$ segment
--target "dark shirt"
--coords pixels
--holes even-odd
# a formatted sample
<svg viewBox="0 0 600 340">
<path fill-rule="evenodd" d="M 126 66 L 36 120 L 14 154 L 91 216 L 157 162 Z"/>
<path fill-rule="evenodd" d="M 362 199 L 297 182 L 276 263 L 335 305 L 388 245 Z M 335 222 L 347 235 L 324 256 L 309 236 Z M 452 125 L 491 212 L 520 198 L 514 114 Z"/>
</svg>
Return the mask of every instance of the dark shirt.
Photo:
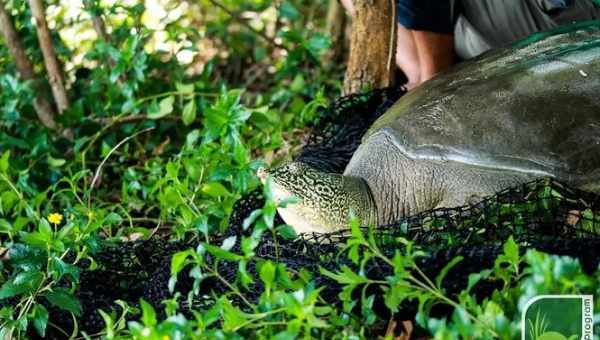
<svg viewBox="0 0 600 340">
<path fill-rule="evenodd" d="M 396 0 L 396 7 L 397 21 L 404 27 L 412 30 L 427 31 L 442 33 L 449 33 L 453 32 L 453 28 L 452 1 L 448 0 Z"/>
</svg>

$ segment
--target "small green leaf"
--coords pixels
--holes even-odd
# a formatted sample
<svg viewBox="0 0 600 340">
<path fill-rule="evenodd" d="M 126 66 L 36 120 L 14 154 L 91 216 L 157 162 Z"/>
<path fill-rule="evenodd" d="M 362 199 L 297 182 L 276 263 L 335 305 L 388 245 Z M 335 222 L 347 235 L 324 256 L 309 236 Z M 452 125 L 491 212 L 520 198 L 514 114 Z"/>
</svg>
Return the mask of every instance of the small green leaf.
<svg viewBox="0 0 600 340">
<path fill-rule="evenodd" d="M 194 91 L 194 84 L 187 84 L 177 83 L 175 84 L 177 91 L 181 94 L 188 95 L 193 93 Z"/>
<path fill-rule="evenodd" d="M 140 300 L 140 304 L 142 311 L 142 321 L 144 325 L 148 327 L 152 327 L 156 325 L 157 322 L 156 315 L 154 308 L 148 303 L 144 300 L 142 299 Z"/>
<path fill-rule="evenodd" d="M 244 219 L 243 224 L 243 230 L 247 230 L 262 214 L 262 210 L 256 209 L 258 210 L 254 210 L 248 217 Z"/>
<path fill-rule="evenodd" d="M 464 259 L 462 256 L 458 256 L 454 258 L 451 261 L 445 265 L 435 279 L 437 287 L 440 288 L 443 280 L 446 276 L 450 269 L 452 268 Z"/>
<path fill-rule="evenodd" d="M 184 124 L 184 125 L 188 126 L 192 124 L 195 121 L 196 117 L 196 109 L 195 102 L 192 98 L 184 107 L 182 113 L 182 120 Z"/>
<path fill-rule="evenodd" d="M 53 232 L 52 228 L 49 223 L 46 219 L 42 219 L 40 220 L 39 229 L 39 233 L 41 234 L 49 240 L 51 240 Z"/>
<path fill-rule="evenodd" d="M 290 90 L 294 92 L 298 92 L 302 91 L 305 87 L 305 83 L 303 75 L 300 73 L 298 73 L 294 78 L 294 79 L 290 85 Z"/>
<path fill-rule="evenodd" d="M 102 318 L 106 326 L 105 328 L 106 332 L 106 338 L 109 339 L 113 339 L 115 334 L 114 329 L 114 321 L 112 316 L 105 312 L 101 309 L 96 310 L 98 311 Z"/>
<path fill-rule="evenodd" d="M 342 271 L 337 273 L 332 272 L 325 269 L 321 267 L 320 272 L 324 275 L 336 281 L 341 284 L 348 285 L 356 285 L 369 282 L 367 281 L 369 280 L 353 272 L 348 266 L 345 265 L 341 267 Z"/>
<path fill-rule="evenodd" d="M 484 270 L 479 273 L 473 273 L 468 276 L 468 282 L 466 290 L 468 293 L 481 279 L 485 279 L 488 278 L 491 273 L 491 270 L 487 269 L 489 270 Z"/>
<path fill-rule="evenodd" d="M 293 4 L 288 1 L 285 1 L 280 5 L 279 10 L 279 14 L 280 16 L 288 19 L 293 20 L 297 19 L 300 15 L 299 11 L 295 8 Z"/>
<path fill-rule="evenodd" d="M 262 264 L 259 269 L 259 276 L 261 280 L 265 283 L 265 286 L 267 290 L 271 287 L 275 279 L 275 270 L 276 268 L 271 261 L 264 261 L 266 262 L 262 262 Z"/>
<path fill-rule="evenodd" d="M 284 239 L 289 240 L 295 239 L 297 237 L 297 233 L 296 233 L 294 228 L 290 225 L 284 224 L 286 225 L 281 225 L 276 228 L 278 234 L 282 236 Z"/>
<path fill-rule="evenodd" d="M 209 244 L 203 244 L 203 247 L 212 255 L 225 260 L 232 261 L 239 261 L 243 260 L 243 257 L 234 253 L 225 250 L 219 247 L 214 246 Z"/>
<path fill-rule="evenodd" d="M 9 168 L 10 150 L 8 150 L 4 152 L 0 158 L 0 173 L 7 173 L 7 172 Z"/>
<path fill-rule="evenodd" d="M 328 49 L 331 43 L 329 38 L 324 35 L 317 33 L 309 39 L 305 46 L 308 50 L 315 58 L 320 56 L 324 51 Z"/>
<path fill-rule="evenodd" d="M 61 158 L 53 158 L 52 156 L 48 155 L 47 158 L 48 165 L 52 166 L 50 167 L 55 167 L 55 168 L 63 166 L 66 162 L 66 160 Z"/>
<path fill-rule="evenodd" d="M 153 110 L 148 112 L 148 118 L 151 119 L 159 119 L 164 117 L 172 113 L 173 111 L 173 105 L 175 100 L 175 96 L 168 96 L 160 101 L 158 105 L 158 110 L 156 111 Z"/>
<path fill-rule="evenodd" d="M 238 326 L 244 324 L 247 320 L 247 315 L 239 309 L 231 304 L 227 299 L 221 299 L 223 308 L 222 310 L 223 324 L 223 330 L 227 332 L 237 330 Z"/>
<path fill-rule="evenodd" d="M 176 275 L 184 268 L 186 259 L 190 256 L 191 256 L 191 249 L 190 251 L 189 249 L 184 251 L 178 252 L 174 254 L 171 260 L 171 275 L 174 276 Z"/>
<path fill-rule="evenodd" d="M 514 264 L 518 263 L 519 261 L 519 248 L 517 244 L 512 236 L 510 236 L 508 240 L 505 243 L 503 247 L 504 255 Z"/>
<path fill-rule="evenodd" d="M 221 249 L 228 251 L 229 251 L 232 249 L 236 242 L 237 237 L 236 236 L 232 236 L 227 238 L 222 242 Z"/>
<path fill-rule="evenodd" d="M 79 268 L 71 264 L 65 262 L 58 257 L 54 256 L 50 262 L 49 268 L 55 280 L 60 280 L 64 275 L 69 275 L 73 281 L 78 281 L 79 277 Z"/>
</svg>

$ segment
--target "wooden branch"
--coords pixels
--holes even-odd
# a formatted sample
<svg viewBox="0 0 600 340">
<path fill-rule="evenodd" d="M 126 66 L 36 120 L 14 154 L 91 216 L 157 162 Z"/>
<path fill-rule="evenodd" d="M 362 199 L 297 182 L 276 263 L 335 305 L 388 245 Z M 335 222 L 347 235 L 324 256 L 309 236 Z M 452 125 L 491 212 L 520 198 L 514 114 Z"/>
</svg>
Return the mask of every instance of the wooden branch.
<svg viewBox="0 0 600 340">
<path fill-rule="evenodd" d="M 103 18 L 101 16 L 92 14 L 92 22 L 94 29 L 95 30 L 97 34 L 99 39 L 102 39 L 105 43 L 109 43 L 109 38 Z"/>
<path fill-rule="evenodd" d="M 91 16 L 92 22 L 93 27 L 99 39 L 100 39 L 106 43 L 108 43 L 110 39 L 106 29 L 106 26 L 103 18 L 97 7 L 93 2 L 95 0 L 84 0 L 84 6 Z"/>
<path fill-rule="evenodd" d="M 141 113 L 139 114 L 134 114 L 126 116 L 101 117 L 99 118 L 91 118 L 91 121 L 105 126 L 108 125 L 119 125 L 150 120 L 154 120 L 150 118 L 145 114 Z M 168 120 L 175 121 L 179 121 L 181 117 L 175 116 L 167 116 L 159 119 L 163 121 Z"/>
<path fill-rule="evenodd" d="M 59 64 L 54 48 L 49 28 L 48 27 L 45 15 L 45 8 L 41 0 L 29 0 L 30 9 L 35 22 L 39 44 L 43 54 L 44 63 L 48 74 L 48 78 L 57 107 L 60 115 L 70 106 L 62 75 L 62 71 Z"/>
<path fill-rule="evenodd" d="M 14 58 L 17 70 L 21 79 L 26 80 L 34 81 L 34 91 L 36 94 L 33 104 L 36 114 L 43 125 L 50 129 L 57 129 L 58 126 L 54 119 L 55 115 L 54 109 L 51 103 L 43 96 L 44 90 L 39 82 L 35 82 L 36 76 L 31 62 L 27 55 L 19 37 L 15 29 L 14 25 L 10 16 L 5 8 L 4 0 L 0 0 L 0 30 L 13 58 Z"/>
<path fill-rule="evenodd" d="M 263 32 L 255 29 L 243 19 L 241 18 L 235 13 L 217 1 L 215 0 L 209 0 L 210 3 L 219 8 L 229 15 L 233 19 L 241 24 L 251 31 L 258 35 L 271 44 L 277 47 L 282 48 L 281 44 L 277 43 L 274 39 L 270 37 Z"/>
<path fill-rule="evenodd" d="M 98 39 L 102 41 L 106 44 L 110 44 L 110 37 L 107 32 L 105 22 L 103 18 L 101 13 L 101 9 L 93 2 L 96 0 L 84 0 L 84 6 L 91 16 L 92 22 L 93 27 L 97 35 Z M 113 68 L 117 66 L 117 62 L 113 57 L 109 57 L 107 62 L 109 67 Z M 126 82 L 126 78 L 124 74 L 121 74 L 117 80 L 117 84 L 121 85 Z"/>
</svg>

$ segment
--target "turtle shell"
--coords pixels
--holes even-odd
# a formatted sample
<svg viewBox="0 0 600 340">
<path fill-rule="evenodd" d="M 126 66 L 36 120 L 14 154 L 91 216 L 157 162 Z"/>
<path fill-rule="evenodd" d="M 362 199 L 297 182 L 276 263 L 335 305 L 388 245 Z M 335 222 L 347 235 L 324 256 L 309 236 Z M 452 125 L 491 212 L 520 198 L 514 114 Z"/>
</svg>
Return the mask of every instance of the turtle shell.
<svg viewBox="0 0 600 340">
<path fill-rule="evenodd" d="M 565 27 L 549 32 L 537 34 L 503 49 L 493 51 L 459 65 L 449 72 L 439 75 L 403 96 L 381 117 L 372 125 L 362 141 L 377 133 L 390 134 L 400 150 L 413 159 L 423 158 L 443 161 L 448 160 L 497 169 L 509 169 L 575 180 L 582 177 L 597 176 L 600 165 L 600 23 L 594 22 Z"/>
</svg>

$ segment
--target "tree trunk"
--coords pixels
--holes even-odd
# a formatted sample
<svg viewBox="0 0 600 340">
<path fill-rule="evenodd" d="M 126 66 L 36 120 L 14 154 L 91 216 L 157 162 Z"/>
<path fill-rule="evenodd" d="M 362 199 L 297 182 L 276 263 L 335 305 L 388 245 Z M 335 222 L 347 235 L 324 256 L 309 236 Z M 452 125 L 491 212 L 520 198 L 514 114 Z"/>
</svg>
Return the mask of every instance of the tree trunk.
<svg viewBox="0 0 600 340">
<path fill-rule="evenodd" d="M 17 70 L 21 79 L 26 80 L 35 81 L 36 76 L 32 65 L 24 49 L 20 39 L 14 27 L 14 25 L 5 7 L 4 1 L 0 0 L 0 31 L 15 61 Z M 55 113 L 51 104 L 43 95 L 43 86 L 34 83 L 34 88 L 36 95 L 33 105 L 37 115 L 43 125 L 50 129 L 57 129 L 57 125 L 54 119 Z"/>
<path fill-rule="evenodd" d="M 344 9 L 339 2 L 339 0 L 329 0 L 326 22 L 326 27 L 325 29 L 331 39 L 332 48 L 330 50 L 325 56 L 327 59 L 329 65 L 337 65 L 342 58 L 346 45 L 344 40 L 346 21 L 346 15 Z"/>
<path fill-rule="evenodd" d="M 69 102 L 62 75 L 62 71 L 60 65 L 56 56 L 50 33 L 45 16 L 45 8 L 41 0 L 29 0 L 29 3 L 32 14 L 35 21 L 39 44 L 43 54 L 45 66 L 47 71 L 49 81 L 52 91 L 59 113 L 63 112 L 69 108 Z"/>
<path fill-rule="evenodd" d="M 352 28 L 350 52 L 344 83 L 344 93 L 349 94 L 361 91 L 364 88 L 380 88 L 393 85 L 394 76 L 396 67 L 393 58 L 395 46 L 395 16 L 393 0 L 355 0 L 356 15 L 353 20 Z"/>
</svg>

